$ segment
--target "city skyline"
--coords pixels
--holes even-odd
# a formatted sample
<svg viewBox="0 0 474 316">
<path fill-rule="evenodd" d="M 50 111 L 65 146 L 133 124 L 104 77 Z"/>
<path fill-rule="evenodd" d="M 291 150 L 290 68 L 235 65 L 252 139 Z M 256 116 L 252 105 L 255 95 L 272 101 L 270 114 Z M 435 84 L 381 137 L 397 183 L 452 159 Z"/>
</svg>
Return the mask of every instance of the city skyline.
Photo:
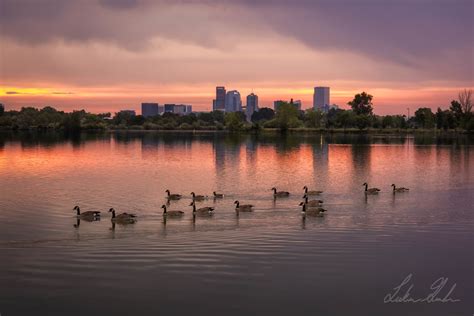
<svg viewBox="0 0 474 316">
<path fill-rule="evenodd" d="M 371 1 L 348 3 L 344 1 L 319 2 L 297 1 L 289 3 L 281 1 L 253 4 L 247 1 L 222 2 L 210 1 L 203 2 L 183 1 L 177 4 L 144 0 L 104 0 L 71 2 L 48 0 L 39 2 L 2 0 L 0 14 L 0 38 L 2 42 L 2 57 L 0 61 L 0 101 L 9 109 L 18 109 L 23 106 L 53 106 L 66 111 L 82 108 L 92 112 L 115 112 L 126 107 L 139 111 L 141 102 L 192 104 L 196 111 L 208 111 L 212 105 L 216 85 L 229 86 L 245 95 L 253 91 L 259 95 L 259 105 L 270 107 L 275 100 L 291 98 L 302 101 L 304 109 L 312 107 L 313 86 L 331 86 L 331 102 L 345 107 L 355 94 L 366 91 L 374 96 L 374 111 L 378 114 L 405 113 L 407 107 L 447 108 L 460 90 L 473 87 L 473 53 L 471 20 L 472 2 L 467 0 L 452 2 L 442 0 L 380 3 Z M 369 18 L 360 23 L 360 12 Z M 399 23 L 393 16 L 403 16 L 403 23 Z"/>
</svg>

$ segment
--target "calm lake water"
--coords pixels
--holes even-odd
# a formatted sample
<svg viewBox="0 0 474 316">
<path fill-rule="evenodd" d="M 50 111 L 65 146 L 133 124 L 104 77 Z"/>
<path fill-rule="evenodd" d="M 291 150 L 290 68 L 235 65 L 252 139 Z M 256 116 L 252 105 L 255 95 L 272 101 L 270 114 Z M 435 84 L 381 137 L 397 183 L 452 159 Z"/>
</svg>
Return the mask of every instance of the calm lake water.
<svg viewBox="0 0 474 316">
<path fill-rule="evenodd" d="M 474 142 L 465 136 L 456 138 L 436 138 L 432 136 L 322 135 L 254 136 L 249 135 L 148 133 L 87 134 L 68 137 L 58 134 L 20 134 L 2 133 L 0 139 L 0 315 L 96 315 L 101 313 L 119 315 L 395 315 L 472 315 L 474 291 L 473 249 L 474 231 Z M 435 296 L 440 299 L 447 296 L 456 302 L 384 303 L 388 295 L 397 296 L 394 289 L 411 274 L 411 279 L 397 294 L 403 297 L 411 286 L 409 298 L 422 299 L 435 292 L 429 287 L 441 277 L 446 283 Z M 323 217 L 302 217 L 300 203 L 304 186 L 325 191 L 320 197 L 327 211 Z M 226 195 L 223 200 L 208 199 L 197 206 L 213 206 L 217 209 L 211 218 L 192 218 L 190 191 L 205 195 L 217 191 Z M 170 209 L 186 211 L 182 219 L 163 219 L 161 205 L 165 203 L 165 189 L 186 195 L 183 200 L 170 203 Z M 112 227 L 108 211 L 111 206 L 119 212 L 135 212 L 139 221 L 133 225 Z M 83 211 L 99 209 L 103 213 L 101 221 L 77 223 L 73 209 L 78 204 Z M 233 201 L 255 204 L 255 212 L 235 215 Z M 361 185 L 365 182 L 382 190 L 377 196 L 366 196 Z M 289 198 L 274 200 L 270 188 L 292 192 Z M 391 183 L 411 188 L 409 193 L 392 194 Z"/>
</svg>

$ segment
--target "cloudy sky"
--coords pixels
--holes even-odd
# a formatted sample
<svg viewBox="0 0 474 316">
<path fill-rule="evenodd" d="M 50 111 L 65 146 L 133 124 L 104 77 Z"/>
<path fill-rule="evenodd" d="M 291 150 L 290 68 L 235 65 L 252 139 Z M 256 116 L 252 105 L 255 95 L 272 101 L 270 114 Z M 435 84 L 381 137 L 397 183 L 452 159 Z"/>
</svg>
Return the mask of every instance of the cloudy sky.
<svg viewBox="0 0 474 316">
<path fill-rule="evenodd" d="M 260 106 L 271 105 L 275 99 L 302 99 L 304 109 L 312 104 L 313 87 L 318 85 L 331 86 L 331 103 L 345 105 L 356 92 L 367 91 L 373 95 L 376 113 L 406 113 L 407 107 L 415 108 L 420 106 L 447 107 L 461 89 L 473 87 L 474 19 L 474 0 L 387 0 L 228 1 L 76 0 L 0 0 L 0 102 L 11 108 L 50 105 L 66 110 L 82 108 L 94 112 L 139 109 L 141 102 L 177 103 L 193 104 L 195 110 L 210 110 L 216 84 L 239 90 L 244 97 L 253 90 L 260 97 Z"/>
</svg>

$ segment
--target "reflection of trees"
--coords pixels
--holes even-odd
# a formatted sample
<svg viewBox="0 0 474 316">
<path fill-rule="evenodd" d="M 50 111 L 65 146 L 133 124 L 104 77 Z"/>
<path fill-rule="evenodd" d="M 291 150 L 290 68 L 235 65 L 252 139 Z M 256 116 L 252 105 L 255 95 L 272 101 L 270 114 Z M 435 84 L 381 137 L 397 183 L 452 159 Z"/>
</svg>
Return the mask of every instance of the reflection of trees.
<svg viewBox="0 0 474 316">
<path fill-rule="evenodd" d="M 356 183 L 358 180 L 363 182 L 366 181 L 365 178 L 369 173 L 370 169 L 371 157 L 371 152 L 372 148 L 370 145 L 362 144 L 353 144 L 351 147 L 353 167 L 355 179 Z"/>
<path fill-rule="evenodd" d="M 52 148 L 58 145 L 61 145 L 65 143 L 70 143 L 75 147 L 82 146 L 86 141 L 109 140 L 109 134 L 105 132 L 74 132 L 52 131 L 9 131 L 0 133 L 0 143 L 13 142 L 19 142 L 23 148 L 27 148 L 39 146 Z"/>
</svg>

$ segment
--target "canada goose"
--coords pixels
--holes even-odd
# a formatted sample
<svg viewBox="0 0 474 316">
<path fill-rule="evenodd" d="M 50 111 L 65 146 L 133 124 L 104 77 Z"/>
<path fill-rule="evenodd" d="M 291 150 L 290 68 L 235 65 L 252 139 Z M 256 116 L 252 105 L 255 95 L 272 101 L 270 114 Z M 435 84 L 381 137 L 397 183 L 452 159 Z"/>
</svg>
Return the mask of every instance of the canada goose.
<svg viewBox="0 0 474 316">
<path fill-rule="evenodd" d="M 182 211 L 175 211 L 177 210 L 171 211 L 167 211 L 167 209 L 166 205 L 162 205 L 163 210 L 163 216 L 178 217 L 179 217 L 183 216 L 184 212 Z"/>
<path fill-rule="evenodd" d="M 319 207 L 317 208 L 308 209 L 306 208 L 306 204 L 303 202 L 302 202 L 298 205 L 302 206 L 302 210 L 303 216 L 307 216 L 305 215 L 311 216 L 315 216 L 322 217 L 324 212 L 328 211 L 324 209 Z"/>
<path fill-rule="evenodd" d="M 80 211 L 80 207 L 76 205 L 76 206 L 72 209 L 77 211 L 77 218 L 86 219 L 86 220 L 89 219 L 94 220 L 92 219 L 96 218 L 100 217 L 100 211 L 88 211 L 81 213 Z"/>
<path fill-rule="evenodd" d="M 368 184 L 366 183 L 364 183 L 363 186 L 365 186 L 365 193 L 368 194 L 379 194 L 377 193 L 381 190 L 377 188 L 368 188 Z"/>
<path fill-rule="evenodd" d="M 178 200 L 182 198 L 182 195 L 178 194 L 172 194 L 171 195 L 170 190 L 167 189 L 165 192 L 167 193 L 167 198 L 170 200 Z"/>
<path fill-rule="evenodd" d="M 214 208 L 212 207 L 202 207 L 198 209 L 196 209 L 195 203 L 194 201 L 189 205 L 193 207 L 193 215 L 207 216 L 211 216 L 213 214 L 214 210 Z"/>
<path fill-rule="evenodd" d="M 273 192 L 274 197 L 287 197 L 291 194 L 289 192 L 285 191 L 276 191 L 278 190 L 274 187 L 270 190 L 273 190 L 274 194 Z"/>
<path fill-rule="evenodd" d="M 249 212 L 253 211 L 253 205 L 249 204 L 239 204 L 241 203 L 237 200 L 233 203 L 236 205 L 235 208 L 236 211 Z"/>
<path fill-rule="evenodd" d="M 204 201 L 202 200 L 206 199 L 206 197 L 202 195 L 197 195 L 193 192 L 191 192 L 192 197 L 194 201 Z"/>
<path fill-rule="evenodd" d="M 399 192 L 405 192 L 409 191 L 409 188 L 402 187 L 398 187 L 398 189 L 395 184 L 390 185 L 393 187 L 393 191 L 394 193 Z"/>
<path fill-rule="evenodd" d="M 124 224 L 128 224 L 135 223 L 136 221 L 136 216 L 135 214 L 123 213 L 116 215 L 115 213 L 115 209 L 110 207 L 109 212 L 112 212 L 112 216 L 111 220 L 113 223 Z"/>
<path fill-rule="evenodd" d="M 314 191 L 309 191 L 307 186 L 304 186 L 303 189 L 305 194 L 308 195 L 318 195 L 322 193 L 323 193 L 323 191 L 313 190 Z"/>
<path fill-rule="evenodd" d="M 321 200 L 308 200 L 308 195 L 305 194 L 303 197 L 304 201 L 304 205 L 305 204 L 309 207 L 315 207 L 319 206 L 324 202 Z"/>
<path fill-rule="evenodd" d="M 216 191 L 214 191 L 213 194 L 214 198 L 217 198 L 215 199 L 219 198 L 223 198 L 224 196 L 224 194 L 216 193 Z"/>
</svg>

